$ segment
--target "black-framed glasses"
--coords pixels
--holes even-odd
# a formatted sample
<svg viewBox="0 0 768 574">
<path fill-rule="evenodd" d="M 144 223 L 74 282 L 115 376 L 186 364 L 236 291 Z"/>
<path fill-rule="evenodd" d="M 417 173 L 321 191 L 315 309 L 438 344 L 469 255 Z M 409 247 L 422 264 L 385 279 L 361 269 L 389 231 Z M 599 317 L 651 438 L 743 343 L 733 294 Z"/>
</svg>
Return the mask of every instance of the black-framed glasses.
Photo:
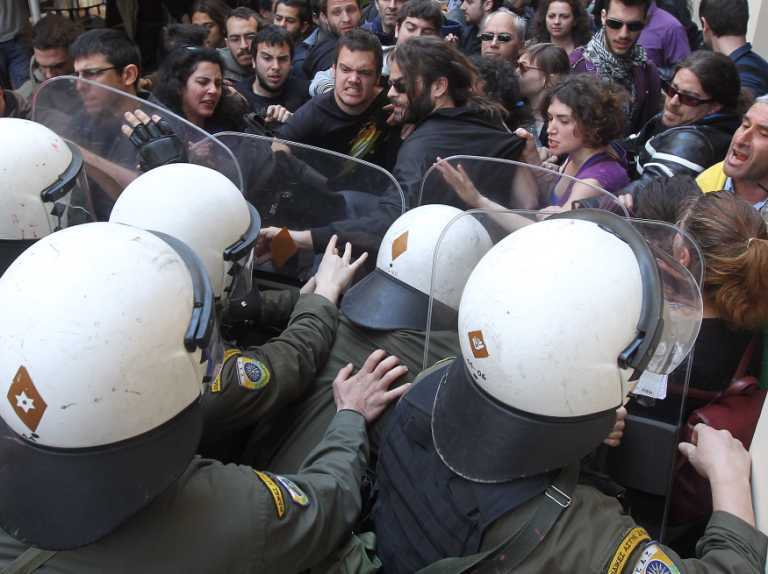
<svg viewBox="0 0 768 574">
<path fill-rule="evenodd" d="M 405 94 L 407 91 L 407 87 L 404 82 L 403 78 L 399 78 L 395 80 L 390 79 L 388 82 L 389 87 L 395 90 L 399 94 Z"/>
<path fill-rule="evenodd" d="M 111 70 L 116 70 L 119 68 L 115 66 L 111 66 L 109 67 L 84 69 L 79 71 L 76 71 L 75 74 L 78 78 L 88 80 L 96 78 L 103 74 L 105 72 Z"/>
<path fill-rule="evenodd" d="M 677 96 L 680 103 L 688 106 L 695 107 L 712 102 L 712 98 L 706 99 L 700 98 L 700 97 L 684 93 L 674 86 L 671 82 L 663 81 L 662 84 L 662 89 L 667 97 L 672 98 Z"/>
<path fill-rule="evenodd" d="M 641 32 L 645 25 L 644 21 L 624 21 L 619 19 L 613 18 L 606 18 L 605 26 L 614 30 L 620 30 L 625 25 L 630 32 Z"/>
<path fill-rule="evenodd" d="M 497 33 L 487 32 L 483 32 L 478 34 L 478 38 L 482 41 L 487 42 L 492 42 L 496 38 L 499 43 L 509 43 L 513 38 L 513 34 L 505 32 Z"/>
</svg>

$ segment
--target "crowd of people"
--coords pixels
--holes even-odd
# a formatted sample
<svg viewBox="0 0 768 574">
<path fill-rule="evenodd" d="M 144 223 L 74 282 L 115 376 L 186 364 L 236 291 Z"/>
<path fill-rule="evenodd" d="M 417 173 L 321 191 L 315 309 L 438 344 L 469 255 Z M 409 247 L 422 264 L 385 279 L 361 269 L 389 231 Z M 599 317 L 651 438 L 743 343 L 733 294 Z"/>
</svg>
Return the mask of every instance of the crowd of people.
<svg viewBox="0 0 768 574">
<path fill-rule="evenodd" d="M 749 448 L 765 394 L 768 314 L 768 64 L 747 43 L 748 0 L 701 0 L 695 31 L 687 7 L 658 0 L 373 0 L 173 1 L 151 9 L 140 1 L 109 4 L 105 23 L 48 13 L 32 26 L 23 0 L 11 0 L 0 15 L 0 299 L 11 302 L 0 321 L 0 564 L 9 572 L 481 572 L 764 572 L 768 538 L 757 528 L 751 500 Z M 609 450 L 640 456 L 631 426 L 641 419 L 670 423 L 677 455 L 663 494 L 614 477 Z M 699 425 L 678 437 L 678 427 L 730 392 L 751 405 L 738 424 Z M 643 391 L 646 374 L 665 381 L 662 395 Z M 640 466 L 676 457 L 660 449 Z M 260 289 L 254 276 L 287 287 Z"/>
</svg>

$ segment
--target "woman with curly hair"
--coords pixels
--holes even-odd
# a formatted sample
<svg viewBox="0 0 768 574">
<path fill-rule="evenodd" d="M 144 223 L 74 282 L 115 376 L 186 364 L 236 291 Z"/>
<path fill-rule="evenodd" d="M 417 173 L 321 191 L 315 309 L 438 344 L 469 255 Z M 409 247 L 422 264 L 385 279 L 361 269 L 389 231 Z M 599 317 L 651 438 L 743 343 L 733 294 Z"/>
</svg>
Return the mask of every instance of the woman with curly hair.
<svg viewBox="0 0 768 574">
<path fill-rule="evenodd" d="M 580 0 L 543 0 L 538 6 L 537 12 L 534 21 L 534 31 L 533 36 L 536 42 L 552 43 L 564 49 L 568 55 L 577 47 L 585 44 L 591 39 L 589 18 Z"/>
<path fill-rule="evenodd" d="M 157 88 L 153 92 L 154 98 L 175 113 L 183 117 L 193 124 L 211 133 L 226 131 L 241 131 L 245 126 L 243 115 L 245 108 L 238 97 L 225 94 L 223 82 L 223 63 L 221 57 L 214 48 L 182 47 L 176 49 L 168 55 L 160 69 Z"/>
<path fill-rule="evenodd" d="M 546 93 L 541 106 L 542 113 L 546 113 L 549 154 L 565 158 L 558 170 L 571 178 L 551 178 L 540 172 L 518 170 L 512 185 L 513 206 L 530 209 L 545 208 L 551 211 L 571 209 L 574 202 L 602 194 L 601 188 L 615 194 L 629 182 L 626 162 L 620 148 L 614 148 L 610 143 L 622 134 L 624 123 L 622 108 L 627 98 L 626 92 L 620 87 L 587 74 L 581 74 L 567 78 Z M 461 164 L 455 167 L 438 159 L 437 168 L 462 201 L 470 208 L 497 209 L 499 204 L 482 195 Z M 542 164 L 533 135 L 523 128 L 518 128 L 514 133 L 526 142 L 523 157 L 525 162 L 535 166 Z"/>
</svg>

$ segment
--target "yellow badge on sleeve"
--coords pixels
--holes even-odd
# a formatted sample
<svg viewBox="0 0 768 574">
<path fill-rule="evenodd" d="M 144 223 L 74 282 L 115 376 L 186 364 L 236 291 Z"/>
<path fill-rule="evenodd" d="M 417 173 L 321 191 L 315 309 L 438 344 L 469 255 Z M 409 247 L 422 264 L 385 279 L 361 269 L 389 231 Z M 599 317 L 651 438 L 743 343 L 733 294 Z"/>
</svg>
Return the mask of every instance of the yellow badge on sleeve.
<svg viewBox="0 0 768 574">
<path fill-rule="evenodd" d="M 666 554 L 661 546 L 654 542 L 648 545 L 643 551 L 635 565 L 632 574 L 681 574 L 671 557 Z"/>
<path fill-rule="evenodd" d="M 280 488 L 270 476 L 263 472 L 259 471 L 254 471 L 267 488 L 273 499 L 275 504 L 277 517 L 280 519 L 285 515 L 286 509 L 283 494 Z"/>
<path fill-rule="evenodd" d="M 307 507 L 309 504 L 309 499 L 302 489 L 297 486 L 292 480 L 280 475 L 275 475 L 275 479 L 282 485 L 285 487 L 294 503 L 302 507 Z"/>
<path fill-rule="evenodd" d="M 615 553 L 607 569 L 607 574 L 621 574 L 633 552 L 637 548 L 640 543 L 650 540 L 650 537 L 644 528 L 635 527 L 626 534 L 617 548 Z"/>
<path fill-rule="evenodd" d="M 219 373 L 215 379 L 211 384 L 209 388 L 211 393 L 217 393 L 221 391 L 222 387 L 221 377 L 221 373 L 223 370 L 222 368 Z M 239 355 L 240 351 L 237 349 L 229 349 L 225 351 L 223 359 L 222 364 L 226 364 L 230 359 Z"/>
<path fill-rule="evenodd" d="M 240 386 L 250 390 L 258 390 L 264 387 L 269 383 L 271 375 L 265 364 L 258 360 L 250 357 L 240 356 L 237 359 L 237 373 Z"/>
</svg>

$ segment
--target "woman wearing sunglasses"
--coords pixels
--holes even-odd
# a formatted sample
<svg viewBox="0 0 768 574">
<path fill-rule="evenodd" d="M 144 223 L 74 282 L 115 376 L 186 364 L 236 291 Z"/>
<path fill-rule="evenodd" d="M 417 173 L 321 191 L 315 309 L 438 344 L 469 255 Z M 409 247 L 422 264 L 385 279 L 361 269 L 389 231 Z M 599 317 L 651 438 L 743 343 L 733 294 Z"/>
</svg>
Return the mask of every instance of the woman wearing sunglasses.
<svg viewBox="0 0 768 574">
<path fill-rule="evenodd" d="M 547 91 L 570 72 L 569 60 L 565 50 L 551 43 L 540 43 L 528 47 L 520 56 L 517 63 L 518 77 L 521 96 L 526 100 L 534 116 L 533 132 L 536 137 L 538 146 L 547 147 L 546 110 L 541 111 L 541 104 Z"/>
<path fill-rule="evenodd" d="M 590 38 L 590 28 L 588 16 L 580 0 L 545 0 L 539 4 L 534 22 L 534 41 L 545 43 L 551 42 L 565 50 L 569 55 L 576 47 L 586 44 Z"/>
<path fill-rule="evenodd" d="M 665 100 L 663 111 L 651 119 L 640 132 L 627 139 L 624 143 L 625 149 L 636 157 L 634 173 L 636 178 L 629 190 L 644 188 L 650 180 L 661 175 L 687 174 L 696 177 L 707 168 L 724 159 L 733 134 L 738 127 L 746 101 L 741 96 L 741 86 L 737 68 L 731 59 L 721 54 L 703 51 L 697 51 L 678 64 L 673 73 L 672 79 L 663 85 Z"/>
</svg>

